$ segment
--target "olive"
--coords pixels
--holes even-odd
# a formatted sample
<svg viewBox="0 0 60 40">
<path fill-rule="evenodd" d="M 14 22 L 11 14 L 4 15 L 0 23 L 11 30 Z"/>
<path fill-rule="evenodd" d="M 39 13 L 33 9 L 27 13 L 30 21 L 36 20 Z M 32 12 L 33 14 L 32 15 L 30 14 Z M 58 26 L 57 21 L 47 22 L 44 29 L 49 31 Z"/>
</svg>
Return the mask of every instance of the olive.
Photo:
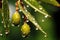
<svg viewBox="0 0 60 40">
<path fill-rule="evenodd" d="M 18 11 L 16 11 L 12 16 L 12 23 L 16 25 L 20 23 L 20 15 Z"/>
<path fill-rule="evenodd" d="M 23 35 L 25 35 L 25 36 L 29 34 L 30 32 L 30 26 L 26 23 L 24 21 L 24 25 L 23 23 L 21 30 Z"/>
</svg>

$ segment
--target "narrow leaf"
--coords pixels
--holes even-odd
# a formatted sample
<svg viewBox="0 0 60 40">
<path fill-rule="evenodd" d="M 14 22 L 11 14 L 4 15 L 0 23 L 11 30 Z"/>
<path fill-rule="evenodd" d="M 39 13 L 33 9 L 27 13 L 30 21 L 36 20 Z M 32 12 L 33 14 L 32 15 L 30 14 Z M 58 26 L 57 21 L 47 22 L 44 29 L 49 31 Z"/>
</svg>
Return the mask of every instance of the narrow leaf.
<svg viewBox="0 0 60 40">
<path fill-rule="evenodd" d="M 29 20 L 33 23 L 36 27 L 37 28 L 41 31 L 46 35 L 47 34 L 41 27 L 37 22 L 34 17 L 29 13 L 31 12 L 28 12 L 24 6 L 24 9 L 20 3 L 20 0 L 18 1 L 19 7 L 20 9 Z"/>
<path fill-rule="evenodd" d="M 55 0 L 39 0 L 37 1 L 42 1 L 46 3 L 53 4 L 51 5 L 58 6 L 59 8 L 60 4 Z"/>
<path fill-rule="evenodd" d="M 8 0 L 2 0 L 2 17 L 4 25 L 4 27 L 8 27 L 9 25 L 9 11 Z"/>
<path fill-rule="evenodd" d="M 47 14 L 50 18 L 51 17 L 50 14 L 49 16 L 47 11 L 45 11 L 45 9 L 35 0 L 24 0 L 25 2 L 37 11 L 42 14 L 46 16 Z"/>
</svg>

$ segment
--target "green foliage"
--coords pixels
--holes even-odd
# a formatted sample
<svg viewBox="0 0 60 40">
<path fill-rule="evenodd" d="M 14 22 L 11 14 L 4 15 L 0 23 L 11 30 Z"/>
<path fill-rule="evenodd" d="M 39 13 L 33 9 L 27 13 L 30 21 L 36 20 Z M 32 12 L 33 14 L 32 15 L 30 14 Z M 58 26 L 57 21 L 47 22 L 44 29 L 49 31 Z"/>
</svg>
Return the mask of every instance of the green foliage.
<svg viewBox="0 0 60 40">
<path fill-rule="evenodd" d="M 18 0 L 19 5 L 18 3 L 19 9 L 19 11 L 18 11 L 21 16 L 21 18 L 19 25 L 15 25 L 13 24 L 11 18 L 12 20 L 12 16 L 11 16 L 13 12 L 14 14 L 16 10 L 15 9 L 16 5 L 15 7 L 15 3 L 18 1 L 14 0 L 13 1 L 11 0 L 2 0 L 2 9 L 0 9 L 0 40 L 56 40 L 55 36 L 56 38 L 54 27 L 55 23 L 53 17 L 52 16 L 54 13 L 55 12 L 59 9 L 56 7 L 58 4 L 59 3 L 55 4 L 56 1 L 51 2 L 53 1 L 50 2 L 49 0 L 48 1 L 40 0 L 42 1 L 38 0 L 21 0 L 23 1 Z M 26 23 L 30 26 L 31 30 L 27 37 L 22 37 L 22 32 L 21 31 L 22 25 L 23 25 L 25 21 L 24 22 L 25 18 L 22 18 L 23 16 L 24 14 L 27 18 L 29 22 Z M 42 3 L 37 2 L 39 1 Z M 23 2 L 23 4 L 20 3 Z M 44 36 L 48 35 L 47 36 L 47 37 Z M 47 4 L 48 3 L 50 4 Z M 53 4 L 53 5 L 52 6 L 52 4 Z M 23 5 L 23 6 L 22 7 L 22 5 Z M 54 7 L 54 5 L 55 5 L 55 6 Z M 40 9 L 39 10 L 39 8 L 40 8 Z M 36 24 L 37 24 L 37 25 L 36 26 Z"/>
</svg>

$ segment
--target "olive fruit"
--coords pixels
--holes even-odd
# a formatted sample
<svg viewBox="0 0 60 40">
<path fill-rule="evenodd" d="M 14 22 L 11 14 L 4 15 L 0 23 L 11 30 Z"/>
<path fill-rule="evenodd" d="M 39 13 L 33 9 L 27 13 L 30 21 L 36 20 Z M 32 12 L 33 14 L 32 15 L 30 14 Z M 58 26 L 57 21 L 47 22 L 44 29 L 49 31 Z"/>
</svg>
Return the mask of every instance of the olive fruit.
<svg viewBox="0 0 60 40">
<path fill-rule="evenodd" d="M 17 10 L 12 16 L 12 23 L 16 25 L 20 23 L 20 15 Z"/>
<path fill-rule="evenodd" d="M 25 35 L 25 36 L 29 34 L 30 32 L 30 26 L 26 23 L 24 21 L 24 25 L 23 23 L 21 30 L 23 35 Z"/>
</svg>

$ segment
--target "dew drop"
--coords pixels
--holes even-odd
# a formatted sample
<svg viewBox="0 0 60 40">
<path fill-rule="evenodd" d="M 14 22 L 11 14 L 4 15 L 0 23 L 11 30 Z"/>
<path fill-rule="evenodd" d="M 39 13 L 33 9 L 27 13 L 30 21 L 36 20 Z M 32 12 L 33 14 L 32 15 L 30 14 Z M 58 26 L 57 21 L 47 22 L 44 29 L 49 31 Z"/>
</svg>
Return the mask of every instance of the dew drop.
<svg viewBox="0 0 60 40">
<path fill-rule="evenodd" d="M 0 30 L 0 36 L 4 35 L 2 34 Z"/>
<path fill-rule="evenodd" d="M 26 35 L 22 35 L 23 39 L 25 36 Z"/>
<path fill-rule="evenodd" d="M 26 12 L 28 11 L 26 10 L 25 10 Z"/>
<path fill-rule="evenodd" d="M 10 32 L 5 32 L 5 34 L 8 34 Z"/>
<path fill-rule="evenodd" d="M 9 34 L 9 30 L 5 30 L 5 34 Z"/>
<path fill-rule="evenodd" d="M 26 22 L 29 22 L 29 20 L 26 20 Z"/>
<path fill-rule="evenodd" d="M 3 23 L 3 22 L 4 21 L 0 22 Z"/>
<path fill-rule="evenodd" d="M 34 11 L 37 12 L 37 10 Z"/>
<path fill-rule="evenodd" d="M 42 19 L 42 22 L 44 22 L 44 19 Z"/>
<path fill-rule="evenodd" d="M 47 18 L 49 16 L 47 15 L 44 17 Z"/>
<path fill-rule="evenodd" d="M 38 28 L 35 29 L 38 30 Z"/>
<path fill-rule="evenodd" d="M 11 25 L 14 26 L 14 24 Z"/>
<path fill-rule="evenodd" d="M 23 14 L 22 17 L 23 18 L 24 18 Z"/>
<path fill-rule="evenodd" d="M 29 7 L 29 5 L 26 6 Z"/>
<path fill-rule="evenodd" d="M 3 1 L 2 2 L 3 4 Z"/>
<path fill-rule="evenodd" d="M 35 21 L 34 17 L 33 20 L 34 21 Z"/>
<path fill-rule="evenodd" d="M 1 36 L 4 34 L 0 33 L 0 37 Z"/>
<path fill-rule="evenodd" d="M 19 24 L 18 27 L 20 26 Z"/>
<path fill-rule="evenodd" d="M 47 35 L 44 35 L 44 37 L 47 37 Z"/>
<path fill-rule="evenodd" d="M 37 23 L 34 24 L 37 25 Z"/>
<path fill-rule="evenodd" d="M 21 10 L 18 11 L 21 12 Z"/>
<path fill-rule="evenodd" d="M 38 8 L 41 10 L 42 10 L 42 8 Z"/>
</svg>

